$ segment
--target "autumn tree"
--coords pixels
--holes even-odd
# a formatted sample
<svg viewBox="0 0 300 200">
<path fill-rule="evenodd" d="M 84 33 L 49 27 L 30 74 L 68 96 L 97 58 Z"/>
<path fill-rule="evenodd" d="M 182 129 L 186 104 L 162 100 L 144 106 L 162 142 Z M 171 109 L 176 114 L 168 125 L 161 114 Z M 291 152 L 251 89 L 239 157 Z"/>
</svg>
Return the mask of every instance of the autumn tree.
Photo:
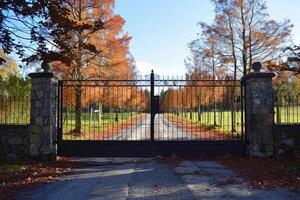
<svg viewBox="0 0 300 200">
<path fill-rule="evenodd" d="M 281 22 L 277 22 L 269 18 L 265 1 L 261 0 L 213 0 L 215 7 L 215 19 L 213 25 L 201 23 L 202 27 L 215 33 L 218 37 L 218 42 L 221 49 L 224 64 L 233 71 L 233 76 L 236 81 L 238 74 L 244 75 L 250 71 L 251 64 L 257 61 L 263 62 L 277 56 L 290 34 L 292 26 L 288 20 Z"/>
<path fill-rule="evenodd" d="M 197 43 L 202 45 L 195 46 L 196 45 L 190 46 L 191 52 L 199 51 L 203 51 L 203 46 L 206 46 L 206 52 L 211 53 L 209 54 L 202 52 L 198 55 L 203 58 L 197 60 L 201 62 L 200 66 L 204 66 L 205 64 L 209 64 L 212 73 L 216 67 L 215 62 L 211 63 L 207 62 L 210 58 L 217 59 L 221 72 L 227 72 L 229 77 L 233 77 L 233 80 L 236 80 L 250 72 L 252 63 L 259 61 L 262 62 L 270 60 L 277 57 L 281 50 L 286 44 L 286 40 L 290 34 L 292 26 L 288 20 L 281 22 L 277 22 L 269 18 L 265 1 L 263 0 L 212 0 L 215 7 L 215 18 L 213 23 L 209 24 L 201 22 L 199 24 L 201 28 L 200 37 L 194 40 L 191 44 Z M 235 88 L 233 87 L 229 96 L 231 97 L 231 106 L 235 106 L 234 105 Z M 232 126 L 234 132 L 235 119 L 234 108 L 232 107 Z M 203 45 L 213 39 L 215 46 L 211 46 Z M 216 56 L 211 57 L 213 52 L 217 52 Z M 207 59 L 206 62 L 201 61 Z"/>
<path fill-rule="evenodd" d="M 128 52 L 127 56 L 127 60 L 129 67 L 129 76 L 128 78 L 134 79 L 138 79 L 139 73 L 139 69 L 138 71 L 137 66 L 134 56 L 130 53 L 132 52 Z"/>
<path fill-rule="evenodd" d="M 122 27 L 125 22 L 119 15 L 115 15 L 113 11 L 114 7 L 114 0 L 93 0 L 89 1 L 83 0 L 64 0 L 59 7 L 50 7 L 50 16 L 48 26 L 52 27 L 54 31 L 50 34 L 57 45 L 56 52 L 50 52 L 47 50 L 43 52 L 39 52 L 38 56 L 51 60 L 59 60 L 53 66 L 53 70 L 61 75 L 62 79 L 69 79 L 78 81 L 92 79 L 107 78 L 127 76 L 129 75 L 129 66 L 126 58 L 128 47 L 128 43 L 130 39 L 126 34 L 122 34 Z M 75 93 L 75 114 L 76 124 L 73 132 L 80 133 L 81 125 L 81 99 L 82 89 L 79 83 L 74 87 Z M 57 17 L 54 13 L 58 10 L 66 12 L 65 18 L 62 21 L 61 16 Z M 57 59 L 55 54 L 63 55 Z"/>
<path fill-rule="evenodd" d="M 195 40 L 190 43 L 190 48 L 197 52 L 198 54 L 197 55 L 201 57 L 202 62 L 200 66 L 204 67 L 211 76 L 212 80 L 213 80 L 212 83 L 215 84 L 215 80 L 217 79 L 216 74 L 217 70 L 221 67 L 221 54 L 219 44 L 217 40 L 217 36 L 214 31 L 210 30 L 212 29 L 207 29 L 204 25 L 204 27 L 202 27 L 201 37 Z M 216 95 L 213 96 L 214 108 L 214 124 L 216 127 L 216 112 L 217 108 L 216 103 Z M 215 90 L 215 87 L 213 87 L 213 90 Z M 215 92 L 212 93 L 216 94 Z"/>
<path fill-rule="evenodd" d="M 291 47 L 288 47 L 283 51 L 281 56 L 280 57 L 269 60 L 263 63 L 266 67 L 268 69 L 271 71 L 278 72 L 276 73 L 287 72 L 291 72 L 293 76 L 299 77 L 300 73 L 300 46 L 297 46 L 295 45 Z"/>
<path fill-rule="evenodd" d="M 0 57 L 3 58 L 3 62 L 0 65 L 0 76 L 2 79 L 6 79 L 11 75 L 19 76 L 19 69 L 16 63 L 10 58 L 7 55 L 1 48 L 0 51 Z"/>
</svg>

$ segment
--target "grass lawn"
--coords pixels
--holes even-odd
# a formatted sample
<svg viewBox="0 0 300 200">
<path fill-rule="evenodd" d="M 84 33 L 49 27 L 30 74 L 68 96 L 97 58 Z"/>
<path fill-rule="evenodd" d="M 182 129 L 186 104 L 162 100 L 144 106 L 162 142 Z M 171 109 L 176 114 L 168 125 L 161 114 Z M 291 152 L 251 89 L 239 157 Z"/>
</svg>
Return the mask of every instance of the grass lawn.
<svg viewBox="0 0 300 200">
<path fill-rule="evenodd" d="M 274 122 L 277 123 L 289 124 L 300 123 L 300 106 L 282 106 L 278 108 L 276 106 L 274 109 L 275 112 L 274 117 Z M 279 114 L 278 116 L 278 112 L 279 110 Z"/>
<path fill-rule="evenodd" d="M 232 115 L 231 111 L 222 111 L 224 112 L 217 111 L 216 114 L 216 124 L 214 124 L 214 112 L 203 112 L 202 111 L 200 119 L 197 112 L 181 112 L 179 116 L 178 117 L 185 120 L 190 123 L 195 124 L 201 124 L 201 126 L 208 128 L 214 129 L 218 131 L 227 132 L 232 132 L 232 125 L 231 118 L 232 120 Z M 288 106 L 283 107 L 283 106 L 279 108 L 279 115 L 277 114 L 278 109 L 274 108 L 275 113 L 274 116 L 274 122 L 276 123 L 280 122 L 284 124 L 293 124 L 300 123 L 300 106 Z M 241 116 L 241 112 L 235 112 L 236 120 L 235 124 L 236 126 L 236 132 L 239 133 L 241 132 L 242 124 Z M 280 120 L 277 120 L 279 116 Z"/>
<path fill-rule="evenodd" d="M 63 139 L 74 139 L 78 140 L 95 139 L 101 139 L 111 136 L 115 134 L 121 130 L 135 124 L 137 120 L 145 115 L 142 113 L 103 113 L 102 115 L 101 122 L 100 122 L 97 114 L 93 114 L 93 116 L 90 116 L 90 113 L 82 113 L 81 122 L 81 127 L 82 135 L 74 137 L 72 133 L 75 127 L 75 113 L 69 113 L 64 117 L 63 132 Z"/>
<path fill-rule="evenodd" d="M 231 123 L 232 116 L 231 118 L 232 114 L 230 111 L 223 111 L 222 113 L 218 111 L 217 113 L 216 111 L 216 119 L 214 123 L 214 112 L 202 112 L 199 119 L 199 117 L 198 112 L 182 112 L 178 115 L 180 116 L 175 115 L 181 119 L 187 121 L 188 123 L 195 124 L 200 124 L 204 127 L 208 129 L 214 129 L 214 130 L 223 132 L 227 133 L 231 133 L 232 131 L 232 121 Z M 241 112 L 235 112 L 236 120 L 235 124 L 236 126 L 236 132 L 240 134 L 242 126 L 241 123 Z"/>
</svg>

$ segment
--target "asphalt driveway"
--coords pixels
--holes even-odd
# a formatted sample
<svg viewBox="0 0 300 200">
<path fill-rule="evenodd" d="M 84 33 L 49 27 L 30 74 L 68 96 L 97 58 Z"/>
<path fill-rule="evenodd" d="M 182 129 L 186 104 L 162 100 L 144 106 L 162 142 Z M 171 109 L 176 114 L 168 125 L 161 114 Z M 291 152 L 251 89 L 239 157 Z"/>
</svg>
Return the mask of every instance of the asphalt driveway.
<svg viewBox="0 0 300 200">
<path fill-rule="evenodd" d="M 44 185 L 37 188 L 29 194 L 21 194 L 18 199 L 63 200 L 77 200 L 92 199 L 115 200 L 170 200 L 185 199 L 190 200 L 197 199 L 226 200 L 236 199 L 283 200 L 300 200 L 300 193 L 292 193 L 280 188 L 269 190 L 255 190 L 250 188 L 239 176 L 229 169 L 214 161 L 183 161 L 179 163 L 165 162 L 155 159 L 114 158 L 83 158 L 79 160 L 84 163 L 83 167 L 73 170 L 71 174 L 63 178 L 61 181 Z"/>
<path fill-rule="evenodd" d="M 167 118 L 162 115 L 164 114 L 157 114 L 155 117 L 154 124 L 155 140 L 178 140 L 182 141 L 187 140 L 195 140 L 196 138 L 195 136 L 190 133 L 189 133 L 178 127 L 174 123 L 170 122 Z M 137 141 L 144 140 L 150 140 L 151 135 L 150 132 L 150 119 L 151 115 L 150 114 L 146 114 L 144 118 L 140 119 L 136 124 L 128 128 L 123 130 L 118 134 L 108 139 L 111 140 L 133 140 Z"/>
</svg>

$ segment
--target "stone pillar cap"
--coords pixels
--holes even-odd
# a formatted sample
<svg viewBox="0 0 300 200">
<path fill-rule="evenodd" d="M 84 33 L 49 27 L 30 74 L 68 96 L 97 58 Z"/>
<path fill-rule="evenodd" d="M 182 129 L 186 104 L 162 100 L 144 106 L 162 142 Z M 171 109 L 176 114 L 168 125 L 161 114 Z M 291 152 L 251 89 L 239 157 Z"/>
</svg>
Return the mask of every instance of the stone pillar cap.
<svg viewBox="0 0 300 200">
<path fill-rule="evenodd" d="M 32 78 L 51 78 L 53 77 L 53 73 L 51 71 L 50 73 L 51 66 L 50 64 L 44 61 L 43 61 L 41 65 L 41 67 L 44 71 L 42 72 L 30 73 L 28 76 Z"/>
<path fill-rule="evenodd" d="M 241 79 L 257 78 L 272 78 L 276 75 L 272 72 L 261 72 L 262 66 L 261 62 L 256 62 L 252 64 L 252 68 L 254 71 L 246 75 Z"/>
<path fill-rule="evenodd" d="M 51 66 L 50 64 L 44 61 L 43 61 L 41 65 L 41 67 L 44 71 L 45 72 L 50 72 Z"/>
<path fill-rule="evenodd" d="M 242 77 L 246 79 L 253 78 L 272 78 L 276 75 L 272 72 L 252 72 L 248 74 L 244 77 Z"/>
<path fill-rule="evenodd" d="M 256 72 L 260 72 L 261 68 L 262 70 L 262 66 L 261 62 L 256 62 L 252 64 L 252 69 Z"/>
<path fill-rule="evenodd" d="M 31 78 L 52 78 L 54 76 L 52 72 L 37 72 L 35 73 L 30 73 L 28 76 Z"/>
</svg>

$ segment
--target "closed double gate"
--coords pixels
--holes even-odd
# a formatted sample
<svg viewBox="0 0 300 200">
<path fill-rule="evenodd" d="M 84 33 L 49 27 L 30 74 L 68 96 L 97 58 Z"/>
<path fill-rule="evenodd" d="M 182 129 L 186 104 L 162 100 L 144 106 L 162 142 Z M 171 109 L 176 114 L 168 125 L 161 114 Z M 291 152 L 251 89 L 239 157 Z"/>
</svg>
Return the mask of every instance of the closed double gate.
<svg viewBox="0 0 300 200">
<path fill-rule="evenodd" d="M 83 81 L 65 80 L 58 83 L 58 154 L 64 156 L 138 157 L 167 156 L 174 154 L 178 156 L 219 156 L 229 153 L 235 155 L 244 155 L 246 151 L 244 128 L 243 97 L 243 91 L 239 81 L 227 80 L 212 80 L 187 78 L 181 79 L 160 78 L 152 72 L 150 76 L 137 80 L 87 80 Z"/>
</svg>

